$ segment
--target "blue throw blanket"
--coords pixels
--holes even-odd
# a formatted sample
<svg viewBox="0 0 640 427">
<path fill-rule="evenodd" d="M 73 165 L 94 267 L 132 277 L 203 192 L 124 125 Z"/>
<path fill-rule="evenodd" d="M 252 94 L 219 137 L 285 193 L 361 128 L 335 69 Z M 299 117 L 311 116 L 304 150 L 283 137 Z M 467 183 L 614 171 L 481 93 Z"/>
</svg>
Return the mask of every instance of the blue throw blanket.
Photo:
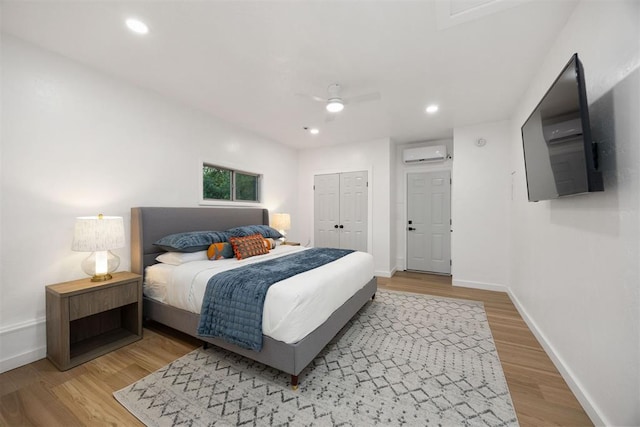
<svg viewBox="0 0 640 427">
<path fill-rule="evenodd" d="M 262 347 L 262 322 L 264 301 L 269 287 L 273 284 L 298 274 L 322 266 L 355 251 L 351 250 L 324 248 L 313 248 L 301 252 L 219 273 L 212 277 L 208 282 L 203 301 L 198 332 L 200 336 L 221 338 L 226 341 L 251 350 L 260 351 Z"/>
</svg>

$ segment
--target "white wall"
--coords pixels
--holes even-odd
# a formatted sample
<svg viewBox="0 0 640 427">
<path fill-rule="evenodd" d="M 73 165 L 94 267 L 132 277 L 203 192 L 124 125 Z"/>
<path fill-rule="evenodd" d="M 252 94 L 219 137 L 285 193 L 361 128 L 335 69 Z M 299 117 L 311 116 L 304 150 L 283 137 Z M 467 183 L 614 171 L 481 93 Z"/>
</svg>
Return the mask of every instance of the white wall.
<svg viewBox="0 0 640 427">
<path fill-rule="evenodd" d="M 543 63 L 516 111 L 511 126 L 512 168 L 516 171 L 512 209 L 511 294 L 521 312 L 595 423 L 607 425 L 640 425 L 640 229 L 640 1 L 605 2 L 583 1 L 578 6 Z M 605 192 L 529 204 L 527 197 L 521 141 L 519 128 L 574 52 L 578 53 L 584 66 L 594 139 L 602 143 Z"/>
<path fill-rule="evenodd" d="M 1 224 L 0 337 L 0 372 L 45 356 L 45 285 L 84 277 L 79 262 L 88 255 L 70 251 L 75 216 L 101 214 L 124 216 L 128 242 L 130 210 L 132 206 L 196 206 L 199 201 L 200 166 L 203 161 L 263 174 L 263 205 L 273 211 L 288 211 L 296 218 L 297 186 L 289 171 L 297 169 L 297 154 L 294 150 L 233 127 L 203 113 L 171 102 L 155 94 L 129 85 L 56 55 L 3 35 L 2 42 L 2 91 Z M 120 271 L 130 267 L 130 249 L 126 247 L 115 251 L 121 258 Z M 273 167 L 283 163 L 287 168 Z"/>
<path fill-rule="evenodd" d="M 391 248 L 392 231 L 391 220 L 391 198 L 390 194 L 392 177 L 391 172 L 391 142 L 389 137 L 377 140 L 358 143 L 304 150 L 299 152 L 299 171 L 298 216 L 295 220 L 299 225 L 300 234 L 298 240 L 304 244 L 308 241 L 313 242 L 314 195 L 312 190 L 314 179 L 314 175 L 330 173 L 360 171 L 365 170 L 369 171 L 369 199 L 370 209 L 369 224 L 370 232 L 368 242 L 375 264 L 375 274 L 384 277 L 390 277 L 395 270 L 391 264 L 392 255 Z"/>
<path fill-rule="evenodd" d="M 394 150 L 395 160 L 391 163 L 395 165 L 394 182 L 392 185 L 395 201 L 391 203 L 395 208 L 395 219 L 393 223 L 396 235 L 395 244 L 396 248 L 394 252 L 395 256 L 393 262 L 397 270 L 406 270 L 407 235 L 407 208 L 406 204 L 407 184 L 407 173 L 412 172 L 426 172 L 452 169 L 453 159 L 449 158 L 442 162 L 411 164 L 405 164 L 403 161 L 403 149 L 427 146 L 446 145 L 448 155 L 452 157 L 453 149 L 453 139 L 443 139 L 438 140 L 424 141 L 400 144 L 395 145 Z"/>
<path fill-rule="evenodd" d="M 493 290 L 506 291 L 509 284 L 509 202 L 511 195 L 510 144 L 509 121 L 502 121 L 471 126 L 454 128 L 454 162 L 452 184 L 452 273 L 454 285 Z M 487 143 L 481 147 L 477 146 L 476 141 L 483 137 Z"/>
</svg>

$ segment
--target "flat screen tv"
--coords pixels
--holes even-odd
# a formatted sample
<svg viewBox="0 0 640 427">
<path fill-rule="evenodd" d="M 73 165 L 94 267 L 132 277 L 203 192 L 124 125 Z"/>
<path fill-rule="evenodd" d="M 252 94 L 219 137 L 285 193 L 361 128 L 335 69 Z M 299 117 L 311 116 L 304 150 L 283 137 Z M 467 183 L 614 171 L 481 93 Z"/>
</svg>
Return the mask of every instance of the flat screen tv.
<svg viewBox="0 0 640 427">
<path fill-rule="evenodd" d="M 598 160 L 597 145 L 592 142 L 583 68 L 575 53 L 521 128 L 523 143 L 528 194 L 529 201 L 549 200 L 567 196 L 603 190 L 603 182 L 601 173 L 598 169 Z"/>
</svg>

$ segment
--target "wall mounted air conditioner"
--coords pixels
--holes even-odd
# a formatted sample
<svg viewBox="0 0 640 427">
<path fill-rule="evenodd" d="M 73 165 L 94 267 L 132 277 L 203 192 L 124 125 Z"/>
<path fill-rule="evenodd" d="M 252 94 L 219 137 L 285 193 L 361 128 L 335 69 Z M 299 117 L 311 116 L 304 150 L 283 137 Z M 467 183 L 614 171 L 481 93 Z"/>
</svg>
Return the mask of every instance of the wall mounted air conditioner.
<svg viewBox="0 0 640 427">
<path fill-rule="evenodd" d="M 427 162 L 443 161 L 447 158 L 446 145 L 438 145 L 436 146 L 418 147 L 412 148 L 408 148 L 403 151 L 403 160 L 405 164 L 411 164 Z"/>
</svg>

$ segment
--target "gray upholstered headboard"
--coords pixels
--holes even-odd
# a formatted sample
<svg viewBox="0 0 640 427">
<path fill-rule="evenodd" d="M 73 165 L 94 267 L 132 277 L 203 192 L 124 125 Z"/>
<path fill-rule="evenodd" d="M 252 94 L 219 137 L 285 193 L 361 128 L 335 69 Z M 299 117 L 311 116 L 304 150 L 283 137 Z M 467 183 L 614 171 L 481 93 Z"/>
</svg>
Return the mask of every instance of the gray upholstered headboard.
<svg viewBox="0 0 640 427">
<path fill-rule="evenodd" d="M 269 224 L 269 215 L 267 209 L 255 208 L 211 207 L 191 208 L 169 207 L 136 207 L 131 209 L 131 271 L 143 275 L 145 267 L 156 263 L 155 257 L 163 251 L 152 244 L 160 238 L 170 234 L 189 231 L 222 231 L 235 227 L 243 225 Z"/>
</svg>

